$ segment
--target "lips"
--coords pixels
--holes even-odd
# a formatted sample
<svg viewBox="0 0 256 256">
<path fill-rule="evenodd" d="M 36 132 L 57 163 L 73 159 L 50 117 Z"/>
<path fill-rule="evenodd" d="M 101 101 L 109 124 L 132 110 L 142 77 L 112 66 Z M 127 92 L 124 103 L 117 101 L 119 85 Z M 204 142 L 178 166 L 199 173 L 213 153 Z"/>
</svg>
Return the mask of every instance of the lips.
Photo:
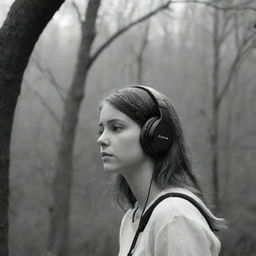
<svg viewBox="0 0 256 256">
<path fill-rule="evenodd" d="M 113 155 L 105 152 L 101 152 L 102 159 L 104 157 L 110 156 L 114 156 Z"/>
</svg>

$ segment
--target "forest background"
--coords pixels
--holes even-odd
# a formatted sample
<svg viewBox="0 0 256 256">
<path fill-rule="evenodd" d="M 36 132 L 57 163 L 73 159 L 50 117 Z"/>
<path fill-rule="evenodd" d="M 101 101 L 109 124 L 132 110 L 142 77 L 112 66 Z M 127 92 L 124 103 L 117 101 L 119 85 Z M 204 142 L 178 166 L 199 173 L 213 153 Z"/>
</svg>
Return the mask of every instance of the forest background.
<svg viewBox="0 0 256 256">
<path fill-rule="evenodd" d="M 203 185 L 204 192 L 217 214 L 227 219 L 230 227 L 220 234 L 222 245 L 221 255 L 256 255 L 256 232 L 255 171 L 256 163 L 255 154 L 256 134 L 255 105 L 256 30 L 255 1 L 237 1 L 227 0 L 192 3 L 172 3 L 169 8 L 156 14 L 119 35 L 112 43 L 105 48 L 90 69 L 86 84 L 84 97 L 80 111 L 78 125 L 76 129 L 71 180 L 71 205 L 69 217 L 69 255 L 117 255 L 118 247 L 118 230 L 123 211 L 113 202 L 111 187 L 112 178 L 103 173 L 98 147 L 96 143 L 99 113 L 98 105 L 101 99 L 111 91 L 133 84 L 145 84 L 156 88 L 170 97 L 181 118 L 192 156 L 193 168 Z M 45 29 L 36 45 L 23 78 L 22 88 L 16 110 L 12 133 L 10 175 L 10 194 L 9 217 L 10 226 L 9 241 L 10 255 L 16 256 L 31 255 L 44 255 L 54 236 L 49 231 L 52 227 L 52 211 L 55 203 L 54 194 L 59 138 L 64 107 L 75 70 L 87 1 L 66 1 Z M 101 2 L 96 22 L 97 34 L 92 50 L 96 49 L 112 35 L 138 18 L 160 6 L 164 1 L 105 0 Z M 0 6 L 0 20 L 2 24 L 13 1 L 1 1 Z"/>
</svg>

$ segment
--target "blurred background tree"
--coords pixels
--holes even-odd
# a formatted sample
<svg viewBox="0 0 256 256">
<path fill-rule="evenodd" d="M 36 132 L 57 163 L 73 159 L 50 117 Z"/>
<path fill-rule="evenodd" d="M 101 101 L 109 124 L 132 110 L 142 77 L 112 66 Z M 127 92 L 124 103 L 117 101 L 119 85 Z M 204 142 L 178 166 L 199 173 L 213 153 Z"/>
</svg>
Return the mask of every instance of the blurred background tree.
<svg viewBox="0 0 256 256">
<path fill-rule="evenodd" d="M 256 89 L 254 80 L 255 72 L 255 3 L 251 1 L 232 1 L 231 0 L 194 3 L 172 3 L 169 10 L 164 10 L 122 34 L 102 51 L 91 68 L 86 83 L 86 96 L 78 112 L 78 122 L 75 131 L 74 151 L 72 155 L 73 176 L 71 186 L 69 226 L 69 255 L 116 255 L 118 248 L 118 229 L 123 212 L 112 201 L 110 185 L 112 177 L 108 177 L 103 173 L 96 143 L 98 116 L 98 104 L 103 97 L 113 90 L 136 83 L 143 83 L 156 88 L 168 95 L 172 100 L 182 119 L 187 139 L 191 148 L 194 170 L 204 185 L 204 189 L 215 209 L 230 222 L 228 230 L 221 234 L 222 248 L 222 255 L 254 255 L 256 251 L 255 244 L 255 217 L 256 207 L 254 197 L 256 190 L 253 182 L 255 178 L 255 128 L 256 122 L 253 118 L 256 106 L 254 100 Z M 87 1 L 66 2 L 47 27 L 37 44 L 24 77 L 12 132 L 10 181 L 11 185 L 10 218 L 10 245 L 11 255 L 44 255 L 52 240 L 49 234 L 52 224 L 52 212 L 55 206 L 53 185 L 56 177 L 56 163 L 60 138 L 61 125 L 65 111 L 65 105 L 73 80 L 82 33 L 80 21 L 85 20 Z M 90 51 L 91 56 L 118 31 L 166 2 L 162 1 L 102 0 L 96 20 L 97 35 Z M 7 13 L 2 13 L 2 21 Z M 24 237 L 24 226 L 27 231 Z"/>
</svg>

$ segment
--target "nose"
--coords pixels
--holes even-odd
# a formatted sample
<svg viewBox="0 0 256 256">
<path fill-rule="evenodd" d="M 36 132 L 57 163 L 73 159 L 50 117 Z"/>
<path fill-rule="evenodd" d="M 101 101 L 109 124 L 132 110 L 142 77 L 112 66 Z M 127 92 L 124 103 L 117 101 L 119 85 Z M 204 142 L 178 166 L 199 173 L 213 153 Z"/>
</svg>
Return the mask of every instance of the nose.
<svg viewBox="0 0 256 256">
<path fill-rule="evenodd" d="M 100 146 L 105 146 L 109 145 L 109 139 L 105 133 L 104 131 L 97 140 L 97 142 L 99 145 Z"/>
</svg>

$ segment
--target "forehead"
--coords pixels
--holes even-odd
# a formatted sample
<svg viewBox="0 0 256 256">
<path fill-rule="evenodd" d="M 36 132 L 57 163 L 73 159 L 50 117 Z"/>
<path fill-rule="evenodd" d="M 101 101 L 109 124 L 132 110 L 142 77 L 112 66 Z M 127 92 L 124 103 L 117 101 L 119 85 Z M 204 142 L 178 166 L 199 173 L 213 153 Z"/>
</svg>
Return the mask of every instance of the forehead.
<svg viewBox="0 0 256 256">
<path fill-rule="evenodd" d="M 117 119 L 123 121 L 129 122 L 133 122 L 127 115 L 117 109 L 109 103 L 108 102 L 104 102 L 101 108 L 100 113 L 100 123 L 105 123 L 109 121 L 110 120 Z"/>
</svg>

